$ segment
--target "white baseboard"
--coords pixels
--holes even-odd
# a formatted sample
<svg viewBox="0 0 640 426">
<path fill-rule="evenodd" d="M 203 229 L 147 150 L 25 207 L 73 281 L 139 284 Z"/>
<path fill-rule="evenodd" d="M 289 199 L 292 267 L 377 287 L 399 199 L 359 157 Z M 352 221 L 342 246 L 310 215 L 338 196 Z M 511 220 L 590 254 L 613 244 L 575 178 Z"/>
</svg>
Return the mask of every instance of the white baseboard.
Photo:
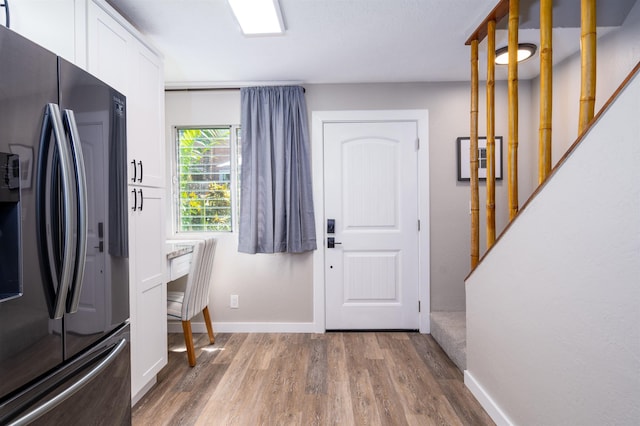
<svg viewBox="0 0 640 426">
<path fill-rule="evenodd" d="M 316 333 L 317 329 L 314 323 L 249 323 L 213 322 L 214 332 L 229 333 Z M 180 322 L 169 321 L 168 324 L 168 333 L 182 333 L 182 326 Z M 206 333 L 205 322 L 192 322 L 192 333 Z"/>
<path fill-rule="evenodd" d="M 466 386 L 478 401 L 495 423 L 499 426 L 512 426 L 513 424 L 489 395 L 468 370 L 464 370 L 464 382 Z"/>
</svg>

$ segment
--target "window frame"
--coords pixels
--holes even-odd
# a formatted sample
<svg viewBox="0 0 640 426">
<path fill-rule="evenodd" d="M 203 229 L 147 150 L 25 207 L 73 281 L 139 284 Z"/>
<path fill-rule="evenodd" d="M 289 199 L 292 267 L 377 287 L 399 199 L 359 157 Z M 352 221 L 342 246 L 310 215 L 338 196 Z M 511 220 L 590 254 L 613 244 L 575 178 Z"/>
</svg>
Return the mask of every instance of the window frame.
<svg viewBox="0 0 640 426">
<path fill-rule="evenodd" d="M 239 142 L 240 136 L 240 124 L 224 124 L 222 125 L 174 125 L 172 131 L 173 140 L 172 145 L 171 160 L 171 174 L 172 178 L 171 183 L 172 192 L 171 197 L 172 209 L 171 228 L 175 237 L 195 237 L 214 234 L 221 235 L 237 234 L 237 226 L 239 222 L 239 180 L 240 166 L 239 162 L 240 146 Z M 230 225 L 230 230 L 226 231 L 219 230 L 213 231 L 185 231 L 181 230 L 180 221 L 181 220 L 180 211 L 179 162 L 179 131 L 189 129 L 229 129 L 230 139 L 229 151 L 230 153 L 230 206 L 231 210 Z"/>
</svg>

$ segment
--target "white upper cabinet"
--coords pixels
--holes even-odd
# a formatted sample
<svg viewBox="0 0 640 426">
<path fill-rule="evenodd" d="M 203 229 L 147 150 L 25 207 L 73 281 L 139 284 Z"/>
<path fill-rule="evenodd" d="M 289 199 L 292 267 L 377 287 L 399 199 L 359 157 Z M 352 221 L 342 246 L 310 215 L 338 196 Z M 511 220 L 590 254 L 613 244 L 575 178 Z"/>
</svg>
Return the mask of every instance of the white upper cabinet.
<svg viewBox="0 0 640 426">
<path fill-rule="evenodd" d="M 133 36 L 111 16 L 104 9 L 89 1 L 87 29 L 88 57 L 88 71 L 128 97 L 129 88 L 134 87 L 129 80 L 129 75 L 131 71 L 130 46 L 133 40 Z"/>
<path fill-rule="evenodd" d="M 165 165 L 164 124 L 164 78 L 162 64 L 156 55 L 140 42 L 134 40 L 132 44 L 132 63 L 130 81 L 135 87 L 136 96 L 132 97 L 129 107 L 132 115 L 136 117 L 135 122 L 129 124 L 129 137 L 135 139 L 135 143 L 128 148 L 129 157 L 129 173 L 131 173 L 135 162 L 136 185 L 156 187 L 165 187 Z M 133 184 L 133 176 L 130 176 L 130 184 Z"/>
<path fill-rule="evenodd" d="M 19 0 L 10 2 L 10 25 L 11 29 L 80 67 L 86 69 L 86 0 Z M 0 22 L 4 25 L 4 8 L 0 12 Z"/>
<path fill-rule="evenodd" d="M 165 183 L 164 154 L 165 153 L 163 127 L 164 119 L 164 83 L 163 66 L 159 55 L 147 47 L 113 16 L 116 12 L 107 7 L 90 2 L 88 13 L 88 70 L 127 96 L 128 160 L 129 184 L 138 186 L 163 187 Z"/>
</svg>

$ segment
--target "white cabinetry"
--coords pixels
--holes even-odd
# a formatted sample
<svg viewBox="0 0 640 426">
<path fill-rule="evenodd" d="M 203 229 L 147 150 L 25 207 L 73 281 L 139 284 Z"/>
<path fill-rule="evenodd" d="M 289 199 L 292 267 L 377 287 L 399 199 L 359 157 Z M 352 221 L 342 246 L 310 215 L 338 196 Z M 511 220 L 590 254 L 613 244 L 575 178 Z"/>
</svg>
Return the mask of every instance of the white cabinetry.
<svg viewBox="0 0 640 426">
<path fill-rule="evenodd" d="M 163 70 L 161 58 L 142 42 L 136 31 L 110 7 L 101 1 L 89 1 L 87 17 L 88 70 L 127 96 L 127 137 L 130 209 L 129 237 L 130 241 L 130 280 L 132 383 L 132 395 L 135 403 L 155 381 L 156 375 L 167 362 L 166 285 L 164 203 L 164 121 Z"/>
<path fill-rule="evenodd" d="M 136 96 L 132 99 L 129 108 L 136 120 L 128 125 L 130 132 L 137 142 L 130 146 L 128 150 L 130 165 L 129 169 L 131 174 L 133 162 L 138 166 L 136 184 L 144 186 L 165 187 L 165 172 L 164 119 L 164 79 L 162 63 L 157 56 L 145 46 L 135 39 L 132 46 L 132 60 L 133 66 L 131 70 L 130 82 L 135 85 Z M 150 123 L 158 123 L 151 127 Z"/>
<path fill-rule="evenodd" d="M 11 22 L 11 29 L 82 68 L 86 70 L 86 8 L 87 0 L 20 0 L 10 2 Z M 4 9 L 0 9 L 0 22 L 4 23 Z"/>
<path fill-rule="evenodd" d="M 163 76 L 163 67 L 158 55 L 143 44 L 101 7 L 91 3 L 88 12 L 89 49 L 88 62 L 88 69 L 97 76 L 127 96 L 128 120 L 128 139 L 135 142 L 128 145 L 129 175 L 129 184 L 157 187 L 164 187 L 164 146 L 163 119 L 164 115 Z"/>
<path fill-rule="evenodd" d="M 164 251 L 165 243 L 165 236 L 160 230 L 164 229 L 164 190 L 160 188 L 129 186 L 130 211 L 129 233 L 130 257 L 131 291 L 132 301 L 131 305 L 132 339 L 131 347 L 132 359 L 132 395 L 139 398 L 142 390 L 154 383 L 156 375 L 167 362 L 166 282 L 165 277 L 166 260 Z"/>
<path fill-rule="evenodd" d="M 128 81 L 131 72 L 130 47 L 134 36 L 102 8 L 90 1 L 87 13 L 87 33 L 88 52 L 87 56 L 88 68 L 90 72 L 128 97 L 130 89 L 136 87 Z M 129 113 L 127 119 L 131 122 L 129 115 L 132 109 L 128 106 Z M 127 105 L 132 101 L 127 98 Z"/>
</svg>

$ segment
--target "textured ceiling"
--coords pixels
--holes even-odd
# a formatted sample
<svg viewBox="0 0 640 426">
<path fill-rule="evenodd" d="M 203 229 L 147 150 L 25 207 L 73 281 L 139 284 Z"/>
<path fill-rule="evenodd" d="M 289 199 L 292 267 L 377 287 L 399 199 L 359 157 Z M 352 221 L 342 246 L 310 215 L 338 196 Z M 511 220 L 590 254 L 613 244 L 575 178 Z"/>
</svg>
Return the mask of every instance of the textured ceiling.
<svg viewBox="0 0 640 426">
<path fill-rule="evenodd" d="M 250 37 L 242 36 L 226 0 L 107 0 L 131 21 L 164 54 L 166 87 L 222 87 L 270 82 L 324 83 L 447 81 L 469 81 L 469 49 L 464 42 L 496 4 L 497 0 L 279 0 L 287 32 L 283 36 Z M 554 61 L 558 61 L 579 50 L 579 29 L 567 28 L 554 31 Z M 521 66 L 520 76 L 525 79 L 537 76 L 536 60 Z M 537 30 L 522 30 L 519 41 L 538 42 Z M 607 0 L 607 6 L 633 4 L 637 0 Z M 506 32 L 497 31 L 497 46 L 506 45 Z M 559 3 L 575 2 L 580 0 L 560 0 Z M 524 1 L 523 9 L 530 6 Z M 495 77 L 501 78 L 500 69 Z"/>
</svg>

